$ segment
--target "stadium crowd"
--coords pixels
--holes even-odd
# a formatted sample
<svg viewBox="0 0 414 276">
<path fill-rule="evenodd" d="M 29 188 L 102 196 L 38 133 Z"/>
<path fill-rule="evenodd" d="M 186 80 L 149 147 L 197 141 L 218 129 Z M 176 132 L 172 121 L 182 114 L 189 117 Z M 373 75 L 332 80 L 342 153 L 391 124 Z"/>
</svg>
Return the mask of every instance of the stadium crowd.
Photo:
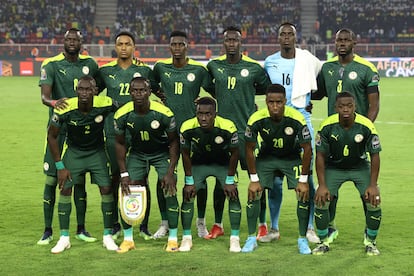
<svg viewBox="0 0 414 276">
<path fill-rule="evenodd" d="M 18 43 L 57 44 L 57 38 L 61 38 L 64 31 L 72 27 L 80 29 L 84 36 L 86 44 L 91 42 L 95 11 L 96 0 L 76 0 L 72 1 L 56 0 L 3 0 L 0 12 L 0 43 L 7 43 L 11 44 Z"/>
<path fill-rule="evenodd" d="M 115 34 L 122 30 L 130 31 L 136 35 L 138 44 L 166 43 L 168 30 L 177 29 L 185 30 L 189 35 L 190 41 L 202 44 L 218 44 L 218 38 L 224 27 L 236 22 L 242 27 L 244 43 L 255 44 L 276 43 L 276 26 L 285 21 L 291 21 L 297 25 L 298 33 L 298 39 L 301 40 L 300 12 L 300 0 L 268 1 L 262 0 L 244 3 L 230 0 L 214 1 L 210 0 L 202 1 L 189 1 L 175 0 L 171 1 L 159 0 L 154 1 L 140 0 L 131 1 L 119 0 L 116 20 L 111 28 L 111 33 Z M 94 33 L 94 28 L 100 28 L 102 34 L 105 26 L 94 26 L 96 0 L 55 1 L 49 0 L 3 0 L 0 12 L 0 43 L 53 43 L 53 37 L 61 38 L 62 30 L 72 27 L 80 29 L 84 35 L 86 43 L 97 43 L 98 39 L 93 39 Z M 310 39 L 307 43 L 324 42 L 331 42 L 334 32 L 340 27 L 345 25 L 355 30 L 359 36 L 361 42 L 408 42 L 413 40 L 414 26 L 414 10 L 410 0 L 375 1 L 375 4 L 353 0 L 344 2 L 337 0 L 318 0 L 318 19 L 314 29 L 318 39 Z"/>
</svg>

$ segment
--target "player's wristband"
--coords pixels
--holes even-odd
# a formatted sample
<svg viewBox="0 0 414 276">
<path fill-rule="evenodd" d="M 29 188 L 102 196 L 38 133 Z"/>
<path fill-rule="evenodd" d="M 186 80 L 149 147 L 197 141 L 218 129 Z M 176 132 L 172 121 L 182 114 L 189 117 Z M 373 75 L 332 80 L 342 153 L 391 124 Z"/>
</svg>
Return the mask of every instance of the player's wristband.
<svg viewBox="0 0 414 276">
<path fill-rule="evenodd" d="M 122 178 L 127 177 L 129 177 L 129 173 L 127 171 L 125 172 L 120 173 L 120 177 Z"/>
<path fill-rule="evenodd" d="M 57 100 L 52 100 L 51 102 L 51 106 L 54 108 L 57 102 Z"/>
<path fill-rule="evenodd" d="M 250 174 L 250 181 L 253 182 L 259 182 L 259 179 L 257 173 L 255 174 Z"/>
<path fill-rule="evenodd" d="M 194 180 L 193 176 L 185 176 L 185 185 L 194 185 Z"/>
<path fill-rule="evenodd" d="M 57 161 L 59 162 L 55 162 L 56 169 L 59 170 L 65 169 L 65 167 L 63 161 Z"/>
<path fill-rule="evenodd" d="M 226 176 L 225 184 L 229 185 L 233 185 L 234 183 L 234 176 Z"/>
<path fill-rule="evenodd" d="M 300 175 L 299 179 L 299 183 L 300 182 L 306 183 L 308 180 L 308 175 Z"/>
</svg>

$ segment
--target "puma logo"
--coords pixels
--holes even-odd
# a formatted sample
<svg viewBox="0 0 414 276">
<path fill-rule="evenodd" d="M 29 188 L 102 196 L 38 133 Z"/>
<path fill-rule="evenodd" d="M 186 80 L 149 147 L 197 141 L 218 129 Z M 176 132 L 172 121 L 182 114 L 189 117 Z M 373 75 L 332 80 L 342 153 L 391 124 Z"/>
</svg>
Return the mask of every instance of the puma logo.
<svg viewBox="0 0 414 276">
<path fill-rule="evenodd" d="M 216 70 L 223 74 L 224 72 L 224 68 L 219 68 Z"/>
<path fill-rule="evenodd" d="M 109 75 L 109 78 L 113 78 L 111 79 L 115 80 L 115 76 L 117 75 Z"/>
<path fill-rule="evenodd" d="M 196 142 L 197 143 L 199 143 L 200 138 L 196 138 L 192 137 L 192 140 Z"/>
<path fill-rule="evenodd" d="M 128 126 L 133 129 L 134 127 L 134 123 L 127 122 L 127 126 Z"/>
<path fill-rule="evenodd" d="M 328 70 L 328 72 L 332 77 L 334 72 L 333 70 Z"/>
<path fill-rule="evenodd" d="M 338 141 L 339 135 L 336 135 L 336 136 L 332 134 L 331 133 L 331 137 L 335 140 Z"/>
<path fill-rule="evenodd" d="M 169 79 L 171 76 L 171 72 L 165 72 L 164 75 L 166 75 Z"/>
<path fill-rule="evenodd" d="M 70 122 L 71 125 L 77 126 L 77 122 L 72 120 Z"/>
<path fill-rule="evenodd" d="M 267 129 L 263 128 L 262 130 L 268 134 L 269 136 L 270 130 L 271 129 Z"/>
<path fill-rule="evenodd" d="M 59 68 L 59 72 L 63 73 L 62 74 L 66 75 L 66 70 L 60 69 Z"/>
</svg>

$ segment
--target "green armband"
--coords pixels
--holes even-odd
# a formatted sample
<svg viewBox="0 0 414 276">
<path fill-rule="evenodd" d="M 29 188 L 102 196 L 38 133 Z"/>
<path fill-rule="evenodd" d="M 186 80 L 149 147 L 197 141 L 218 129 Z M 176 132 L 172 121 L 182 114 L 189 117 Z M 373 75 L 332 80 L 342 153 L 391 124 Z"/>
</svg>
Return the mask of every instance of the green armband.
<svg viewBox="0 0 414 276">
<path fill-rule="evenodd" d="M 59 162 L 55 162 L 56 169 L 59 170 L 65 169 L 65 167 L 63 161 L 57 161 Z"/>
<path fill-rule="evenodd" d="M 234 176 L 227 176 L 225 182 L 225 184 L 230 185 L 234 184 Z"/>
<path fill-rule="evenodd" d="M 193 176 L 185 176 L 185 185 L 194 185 L 194 180 Z"/>
</svg>

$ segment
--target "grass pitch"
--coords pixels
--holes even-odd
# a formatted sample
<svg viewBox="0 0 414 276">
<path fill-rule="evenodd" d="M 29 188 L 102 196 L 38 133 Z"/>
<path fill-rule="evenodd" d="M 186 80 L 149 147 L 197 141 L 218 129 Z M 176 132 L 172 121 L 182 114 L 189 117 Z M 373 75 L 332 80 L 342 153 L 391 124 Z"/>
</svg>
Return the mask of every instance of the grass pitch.
<svg viewBox="0 0 414 276">
<path fill-rule="evenodd" d="M 268 244 L 260 244 L 257 250 L 250 254 L 232 254 L 228 252 L 229 226 L 227 210 L 224 215 L 225 236 L 209 241 L 196 237 L 196 227 L 193 231 L 194 245 L 191 252 L 173 254 L 163 251 L 166 240 L 144 241 L 135 229 L 136 250 L 121 255 L 102 248 L 102 219 L 98 189 L 95 185 L 88 185 L 88 206 L 86 222 L 87 228 L 100 241 L 90 244 L 82 243 L 74 238 L 76 223 L 74 210 L 71 219 L 71 236 L 72 248 L 58 255 L 51 254 L 50 250 L 59 238 L 57 205 L 54 220 L 54 240 L 51 246 L 39 246 L 35 244 L 43 232 L 42 196 L 45 177 L 42 172 L 42 163 L 48 111 L 41 103 L 37 77 L 1 77 L 0 88 L 3 98 L 0 108 L 1 127 L 0 164 L 2 169 L 0 201 L 1 210 L 0 239 L 2 243 L 0 253 L 1 275 L 115 275 L 267 275 L 271 274 L 292 275 L 330 275 L 334 274 L 349 275 L 414 275 L 410 264 L 413 258 L 412 229 L 414 204 L 411 200 L 414 193 L 414 186 L 411 182 L 414 177 L 412 166 L 414 152 L 411 141 L 414 136 L 414 112 L 412 106 L 414 99 L 414 79 L 381 79 L 381 109 L 376 124 L 382 142 L 380 184 L 382 196 L 383 219 L 377 243 L 382 255 L 375 257 L 366 257 L 362 243 L 364 223 L 363 211 L 357 191 L 350 182 L 346 184 L 341 189 L 337 215 L 337 224 L 340 234 L 337 240 L 332 244 L 330 252 L 324 256 L 301 256 L 297 250 L 297 224 L 294 192 L 285 189 L 280 221 L 282 240 Z M 326 101 L 314 102 L 313 113 L 315 130 L 326 116 Z M 160 219 L 154 189 L 149 230 L 156 231 Z M 248 178 L 242 173 L 239 188 L 242 204 L 246 202 Z M 213 185 L 210 183 L 207 213 L 207 222 L 209 227 L 213 224 L 212 193 Z M 241 230 L 242 246 L 247 235 L 246 213 L 243 207 Z M 182 188 L 183 171 L 180 164 L 178 188 Z M 257 102 L 263 107 L 263 97 L 258 97 Z M 152 171 L 150 180 L 153 187 L 155 175 Z"/>
</svg>

